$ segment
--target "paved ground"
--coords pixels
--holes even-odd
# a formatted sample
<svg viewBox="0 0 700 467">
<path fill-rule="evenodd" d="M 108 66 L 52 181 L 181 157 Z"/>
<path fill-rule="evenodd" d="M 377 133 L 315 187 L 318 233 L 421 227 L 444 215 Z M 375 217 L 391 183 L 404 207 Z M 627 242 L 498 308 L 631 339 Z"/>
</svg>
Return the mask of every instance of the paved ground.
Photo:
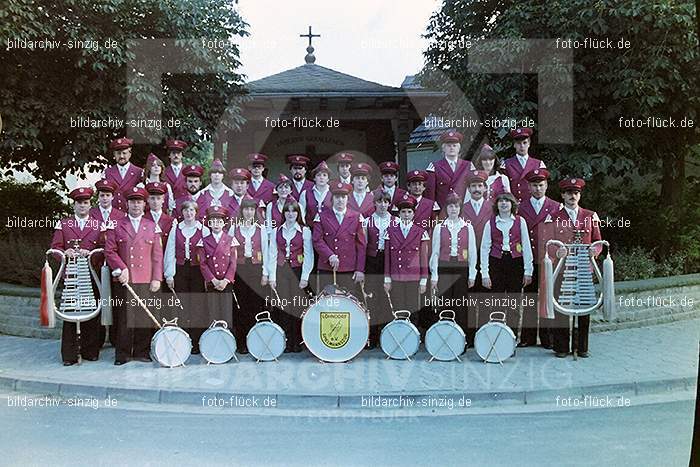
<svg viewBox="0 0 700 467">
<path fill-rule="evenodd" d="M 336 418 L 218 415 L 135 410 L 77 408 L 68 406 L 23 408 L 7 405 L 6 399 L 25 395 L 0 393 L 0 418 L 8 428 L 0 439 L 0 448 L 5 465 L 121 465 L 138 463 L 144 465 L 317 465 L 527 465 L 656 466 L 687 465 L 693 428 L 693 401 L 688 401 L 607 409 L 570 410 L 563 408 L 545 413 L 366 418 L 352 417 Z"/>
<path fill-rule="evenodd" d="M 591 359 L 554 359 L 553 352 L 539 348 L 519 349 L 516 356 L 502 365 L 484 364 L 470 348 L 462 362 L 428 362 L 428 355 L 421 351 L 412 362 L 386 360 L 380 350 L 365 351 L 349 364 L 322 364 L 308 353 L 284 355 L 278 363 L 256 363 L 248 356 L 240 356 L 241 362 L 221 365 L 206 365 L 199 356 L 192 356 L 184 368 L 160 368 L 156 364 L 132 362 L 121 367 L 113 366 L 113 349 L 104 349 L 99 362 L 86 362 L 79 366 L 63 367 L 60 363 L 58 342 L 0 335 L 0 387 L 37 393 L 85 393 L 100 396 L 111 394 L 117 397 L 130 395 L 151 402 L 187 402 L 200 404 L 203 396 L 239 394 L 275 395 L 280 406 L 299 406 L 332 407 L 363 404 L 362 395 L 486 394 L 499 403 L 530 403 L 560 396 L 595 393 L 597 387 L 604 394 L 637 394 L 669 389 L 693 390 L 698 365 L 699 319 L 665 325 L 594 334 L 590 336 Z M 353 397 L 339 404 L 337 395 Z"/>
</svg>

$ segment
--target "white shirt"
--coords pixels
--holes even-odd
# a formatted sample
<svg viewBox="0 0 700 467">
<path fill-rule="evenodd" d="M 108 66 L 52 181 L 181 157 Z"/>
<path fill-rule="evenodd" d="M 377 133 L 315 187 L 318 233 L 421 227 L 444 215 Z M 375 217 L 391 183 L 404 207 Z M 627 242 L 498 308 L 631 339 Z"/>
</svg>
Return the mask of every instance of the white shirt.
<svg viewBox="0 0 700 467">
<path fill-rule="evenodd" d="M 366 190 L 360 193 L 353 191 L 353 196 L 359 208 L 360 207 L 361 207 L 367 195 L 367 191 Z"/>
<path fill-rule="evenodd" d="M 302 190 L 305 182 L 305 179 L 300 180 L 302 181 L 297 181 L 293 179 L 294 186 L 295 186 L 298 193 L 301 193 Z"/>
<path fill-rule="evenodd" d="M 382 186 L 382 191 L 389 194 L 391 199 L 393 200 L 395 191 L 396 189 L 396 185 L 394 185 L 391 187 L 390 188 L 383 185 Z"/>
<path fill-rule="evenodd" d="M 85 218 L 79 218 L 76 214 L 75 219 L 76 219 L 79 230 L 83 230 L 86 224 L 89 219 L 89 216 L 83 217 Z"/>
<path fill-rule="evenodd" d="M 262 183 L 263 179 L 263 177 L 258 178 L 260 179 L 253 178 L 252 177 L 251 182 L 253 186 L 255 191 L 257 191 Z"/>
<path fill-rule="evenodd" d="M 545 198 L 543 197 L 539 199 L 535 198 L 536 197 L 531 197 L 530 200 L 532 207 L 536 214 L 539 214 L 543 206 L 544 200 Z"/>
<path fill-rule="evenodd" d="M 505 192 L 511 192 L 510 182 L 507 176 L 503 174 L 499 173 L 494 174 L 489 176 L 486 183 L 488 190 L 491 190 L 491 186 L 500 178 L 502 180 L 502 184 Z"/>
<path fill-rule="evenodd" d="M 162 211 L 158 212 L 151 210 L 150 212 L 153 220 L 157 225 L 162 214 Z"/>
<path fill-rule="evenodd" d="M 190 241 L 189 240 L 198 230 L 202 230 L 203 226 L 199 221 L 195 221 L 192 225 L 187 225 L 184 221 L 178 224 L 176 219 L 174 220 L 166 246 L 164 254 L 164 278 L 173 278 L 176 273 L 176 233 L 175 229 L 179 229 L 185 239 L 184 245 L 185 249 L 184 255 L 185 259 L 191 259 Z"/>
<path fill-rule="evenodd" d="M 252 250 L 253 243 L 252 239 L 256 231 L 256 225 L 239 225 L 238 228 L 242 235 L 244 239 L 244 257 L 248 258 L 252 258 L 253 253 Z"/>
<path fill-rule="evenodd" d="M 333 207 L 333 211 L 338 221 L 339 225 L 342 225 L 343 220 L 345 215 L 346 215 L 346 211 L 338 211 L 334 208 Z"/>
<path fill-rule="evenodd" d="M 266 226 L 268 233 L 280 226 L 275 224 L 273 217 L 273 209 L 277 209 L 278 211 L 283 213 L 284 206 L 289 198 L 284 199 L 278 198 L 277 200 L 270 203 L 265 208 L 266 212 L 265 216 Z M 283 215 L 282 223 L 284 223 L 284 213 Z M 303 218 L 303 212 L 302 215 Z"/>
<path fill-rule="evenodd" d="M 400 222 L 400 227 L 404 238 L 407 238 L 408 235 L 412 226 L 413 226 L 413 222 L 411 222 L 407 224 L 403 222 Z"/>
<path fill-rule="evenodd" d="M 573 223 L 575 223 L 578 217 L 578 207 L 574 209 L 573 210 L 565 206 L 564 207 L 572 222 Z"/>
<path fill-rule="evenodd" d="M 177 165 L 171 164 L 171 167 L 174 174 L 176 178 L 179 177 L 180 171 L 181 173 L 182 164 Z"/>
<path fill-rule="evenodd" d="M 441 244 L 441 228 L 447 228 L 450 232 L 450 256 L 458 256 L 459 252 L 457 251 L 458 235 L 460 230 L 466 225 L 468 230 L 468 258 L 467 263 L 469 280 L 475 280 L 477 272 L 476 266 L 478 257 L 475 234 L 471 224 L 465 222 L 462 218 L 458 218 L 454 223 L 448 218 L 434 227 L 432 241 L 432 251 L 429 263 L 432 283 L 439 281 L 438 267 L 439 263 Z"/>
<path fill-rule="evenodd" d="M 121 165 L 117 164 L 117 167 L 121 177 L 123 179 L 127 173 L 130 166 L 130 162 L 125 163 L 127 164 Z"/>
<path fill-rule="evenodd" d="M 223 234 L 223 230 L 219 232 L 218 233 L 213 231 L 211 231 L 211 233 L 212 237 L 216 240 L 217 244 L 221 239 Z"/>
<path fill-rule="evenodd" d="M 322 192 L 318 190 L 315 184 L 311 191 L 312 195 L 313 195 L 317 202 L 318 213 L 322 212 L 323 206 L 323 201 L 329 191 L 328 185 L 326 189 Z M 307 208 L 306 203 L 306 190 L 300 194 L 299 204 L 301 208 L 303 217 L 305 217 Z"/>
<path fill-rule="evenodd" d="M 303 244 L 303 258 L 301 276 L 301 280 L 308 281 L 314 264 L 314 253 L 311 230 L 307 227 L 302 227 L 296 223 L 291 227 L 287 227 L 286 221 L 283 225 L 271 231 L 269 238 L 268 254 L 266 256 L 266 267 L 263 269 L 268 276 L 270 281 L 276 281 L 277 269 L 277 260 L 279 252 L 277 242 L 277 231 L 282 228 L 282 235 L 286 242 L 285 251 L 286 258 L 290 255 L 291 242 L 298 232 L 302 232 Z"/>
<path fill-rule="evenodd" d="M 456 170 L 457 165 L 457 161 L 456 159 L 452 160 L 452 159 L 446 157 L 445 159 L 448 163 L 454 173 Z"/>
<path fill-rule="evenodd" d="M 139 228 L 140 222 L 143 216 L 142 215 L 136 218 L 135 218 L 130 215 L 128 215 L 135 232 L 138 232 Z"/>
<path fill-rule="evenodd" d="M 524 275 L 528 276 L 532 276 L 533 268 L 533 258 L 528 229 L 525 219 L 520 216 L 520 227 L 522 255 L 524 266 Z M 484 227 L 480 252 L 482 278 L 489 278 L 489 259 L 492 244 L 491 223 L 487 222 Z M 512 215 L 503 220 L 499 214 L 496 218 L 496 225 L 503 235 L 503 243 L 501 246 L 502 251 L 510 251 L 509 236 L 509 231 L 513 224 L 515 217 Z"/>
<path fill-rule="evenodd" d="M 467 196 L 469 196 L 468 200 L 473 208 L 476 215 L 479 215 L 481 209 L 483 205 L 484 198 L 483 197 L 478 200 L 474 200 L 468 192 Z M 466 196 L 465 197 L 465 202 L 467 202 Z"/>
<path fill-rule="evenodd" d="M 528 159 L 529 159 L 529 155 L 522 156 L 518 154 L 516 154 L 516 156 L 519 162 L 523 168 L 524 168 L 527 163 Z"/>
<path fill-rule="evenodd" d="M 105 222 L 109 220 L 109 217 L 111 213 L 112 208 L 111 206 L 108 208 L 104 208 L 100 206 L 99 208 L 103 219 Z"/>
<path fill-rule="evenodd" d="M 367 238 L 367 233 L 368 223 L 370 223 L 377 228 L 379 233 L 378 240 L 378 250 L 383 251 L 385 242 L 386 230 L 391 225 L 394 218 L 387 212 L 384 217 L 379 216 L 375 211 L 363 224 L 365 234 L 365 238 Z"/>
</svg>

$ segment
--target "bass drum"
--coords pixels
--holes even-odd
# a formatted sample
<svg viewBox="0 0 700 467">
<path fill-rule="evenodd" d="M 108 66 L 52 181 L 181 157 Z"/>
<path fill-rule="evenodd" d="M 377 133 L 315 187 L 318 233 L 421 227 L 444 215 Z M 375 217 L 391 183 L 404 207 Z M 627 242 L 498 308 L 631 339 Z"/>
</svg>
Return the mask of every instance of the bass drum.
<svg viewBox="0 0 700 467">
<path fill-rule="evenodd" d="M 255 315 L 256 324 L 252 327 L 247 335 L 246 340 L 248 351 L 258 362 L 263 361 L 277 361 L 278 357 L 284 352 L 286 344 L 286 336 L 284 330 L 278 325 L 271 320 L 269 311 L 265 311 Z"/>
<path fill-rule="evenodd" d="M 514 355 L 517 344 L 517 339 L 512 329 L 505 324 L 506 316 L 505 312 L 492 312 L 490 315 L 490 321 L 479 329 L 475 335 L 474 345 L 476 353 L 486 362 L 495 363 L 501 363 Z"/>
<path fill-rule="evenodd" d="M 213 364 L 220 364 L 225 363 L 234 358 L 237 347 L 236 339 L 229 330 L 227 322 L 223 320 L 215 320 L 201 336 L 199 342 L 200 353 L 207 362 Z"/>
<path fill-rule="evenodd" d="M 395 320 L 390 322 L 382 329 L 380 337 L 380 344 L 382 351 L 386 354 L 388 358 L 402 360 L 410 360 L 413 355 L 417 352 L 420 344 L 420 333 L 414 324 L 410 322 L 410 318 L 411 312 L 407 310 L 399 310 L 394 313 Z"/>
<path fill-rule="evenodd" d="M 366 346 L 369 336 L 369 316 L 362 305 L 350 294 L 330 294 L 322 293 L 315 302 L 302 314 L 302 335 L 304 343 L 311 353 L 321 360 L 327 362 L 345 362 L 350 360 L 360 353 Z"/>
<path fill-rule="evenodd" d="M 177 326 L 177 318 L 170 322 L 166 321 L 162 327 L 155 333 L 151 341 L 151 357 L 163 367 L 174 367 L 183 366 L 191 354 L 192 346 L 192 342 L 188 333 L 181 328 Z"/>
<path fill-rule="evenodd" d="M 455 314 L 453 310 L 442 310 L 439 315 L 440 320 L 434 324 L 426 331 L 425 342 L 426 349 L 431 356 L 430 362 L 434 359 L 442 361 L 461 360 L 459 356 L 464 352 L 466 345 L 466 339 L 465 334 L 461 327 L 455 321 Z"/>
</svg>

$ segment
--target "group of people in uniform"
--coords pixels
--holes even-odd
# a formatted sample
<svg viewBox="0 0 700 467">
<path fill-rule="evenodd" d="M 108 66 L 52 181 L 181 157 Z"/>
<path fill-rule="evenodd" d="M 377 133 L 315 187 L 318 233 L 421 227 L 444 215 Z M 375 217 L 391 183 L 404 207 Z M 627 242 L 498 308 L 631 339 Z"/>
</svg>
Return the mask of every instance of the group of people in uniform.
<svg viewBox="0 0 700 467">
<path fill-rule="evenodd" d="M 166 141 L 169 166 L 150 153 L 144 169 L 130 163 L 133 141 L 123 136 L 108 145 L 116 164 L 109 166 L 94 187 L 75 188 L 68 196 L 74 201 L 74 215 L 58 222 L 51 246 L 69 256 L 84 255 L 100 247 L 111 272 L 113 323 L 108 336 L 115 348 L 115 365 L 150 360 L 150 339 L 155 330 L 138 306 L 129 305 L 124 283 L 142 297 L 172 293 L 181 298 L 186 317 L 183 324 L 193 341 L 193 353 L 198 353 L 197 341 L 212 320 L 225 320 L 231 325 L 240 353 L 247 353 L 245 336 L 261 310 L 269 310 L 287 335 L 287 352 L 301 352 L 301 317 L 313 296 L 332 284 L 364 299 L 370 318 L 369 347 L 377 347 L 382 327 L 393 318 L 391 310 L 409 310 L 412 322 L 424 333 L 437 319 L 442 308 L 453 309 L 470 345 L 478 328 L 488 320 L 488 307 L 467 306 L 467 297 L 516 296 L 543 291 L 541 268 L 546 240 L 557 239 L 569 244 L 578 230 L 584 244 L 600 239 L 597 214 L 578 206 L 585 183 L 580 177 L 560 180 L 562 203 L 546 196 L 550 174 L 544 162 L 528 155 L 533 130 L 521 127 L 510 131 L 515 154 L 501 162 L 492 147 L 483 144 L 473 161 L 460 158 L 462 135 L 452 129 L 441 134 L 439 142 L 444 156 L 424 169 L 407 172 L 405 189 L 398 186 L 399 164 L 389 160 L 378 165 L 381 184 L 370 188 L 374 167 L 346 151 L 335 155 L 330 162 L 322 161 L 312 168 L 310 158 L 301 154 L 288 155 L 289 175 L 281 174 L 273 181 L 265 177 L 268 156 L 257 153 L 248 155 L 248 166 L 229 170 L 216 158 L 208 171 L 209 183 L 203 187 L 204 167 L 182 162 L 188 143 L 175 139 Z M 507 310 L 507 324 L 515 330 L 520 327 L 520 346 L 541 346 L 564 358 L 571 350 L 568 316 L 557 314 L 554 319 L 544 318 L 542 296 L 535 306 L 524 306 L 521 320 L 516 310 Z M 98 358 L 106 333 L 98 318 L 81 324 L 82 338 L 78 347 L 74 323 L 64 322 L 61 352 L 64 365 Z M 588 316 L 580 317 L 577 339 L 573 344 L 581 357 L 588 357 Z M 441 297 L 441 306 L 435 306 L 435 297 Z M 97 206 L 90 206 L 96 191 Z"/>
</svg>

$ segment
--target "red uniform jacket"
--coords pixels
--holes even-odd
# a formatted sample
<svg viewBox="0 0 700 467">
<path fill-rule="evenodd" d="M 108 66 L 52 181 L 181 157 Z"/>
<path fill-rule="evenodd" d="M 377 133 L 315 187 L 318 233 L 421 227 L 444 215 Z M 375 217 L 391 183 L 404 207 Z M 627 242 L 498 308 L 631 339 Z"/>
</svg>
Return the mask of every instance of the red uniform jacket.
<svg viewBox="0 0 700 467">
<path fill-rule="evenodd" d="M 123 180 L 116 165 L 110 166 L 105 169 L 104 176 L 105 179 L 110 180 L 116 183 L 118 187 L 114 194 L 112 206 L 125 212 L 127 211 L 127 201 L 125 197 L 125 193 L 137 185 L 141 180 L 143 176 L 143 169 L 130 163 L 129 168 Z"/>
<path fill-rule="evenodd" d="M 413 222 L 417 225 L 424 228 L 426 231 L 430 231 L 434 228 L 434 224 L 431 221 L 435 219 L 440 209 L 433 200 L 422 196 L 418 202 L 415 211 Z"/>
<path fill-rule="evenodd" d="M 174 218 L 166 214 L 163 210 L 158 221 L 158 226 L 160 227 L 161 233 L 162 245 L 167 245 L 168 237 L 171 231 Z M 144 212 L 144 217 L 154 222 L 154 219 L 150 209 L 147 209 L 145 213 Z"/>
<path fill-rule="evenodd" d="M 332 195 L 329 188 L 320 206 L 319 205 L 314 195 L 313 186 L 312 184 L 312 188 L 302 193 L 301 196 L 305 198 L 305 222 L 307 226 L 312 226 L 316 217 L 319 213 L 332 208 Z"/>
<path fill-rule="evenodd" d="M 136 284 L 147 284 L 154 280 L 161 281 L 163 277 L 163 248 L 157 226 L 152 220 L 142 217 L 139 224 L 139 231 L 135 233 L 130 218 L 127 216 L 118 221 L 115 229 L 107 231 L 105 251 L 107 261 L 110 269 L 129 269 L 129 282 Z"/>
<path fill-rule="evenodd" d="M 445 157 L 430 164 L 426 169 L 428 176 L 426 183 L 426 189 L 423 195 L 429 199 L 433 199 L 442 207 L 446 206 L 446 200 L 448 195 L 453 191 L 463 200 L 467 189 L 467 176 L 469 171 L 474 169 L 473 163 L 462 159 L 457 159 L 456 170 L 453 172 Z"/>
<path fill-rule="evenodd" d="M 531 196 L 529 190 L 529 184 L 525 178 L 528 173 L 533 170 L 546 167 L 542 161 L 529 156 L 524 168 L 520 163 L 516 155 L 509 158 L 501 165 L 505 170 L 505 174 L 509 177 L 511 188 L 511 192 L 517 199 L 520 202 L 527 199 Z"/>
<path fill-rule="evenodd" d="M 366 218 L 372 215 L 375 210 L 373 193 L 369 192 L 366 193 L 361 205 L 358 204 L 352 191 L 348 196 L 348 208 L 356 212 L 359 212 L 362 216 Z"/>
<path fill-rule="evenodd" d="M 340 262 L 337 272 L 365 272 L 366 248 L 367 243 L 363 228 L 360 214 L 349 209 L 346 210 L 343 220 L 342 225 L 338 225 L 338 220 L 333 209 L 323 209 L 313 224 L 313 240 L 314 246 L 319 256 L 318 263 L 318 269 L 328 271 L 332 270 L 328 259 L 333 255 L 337 255 Z"/>
<path fill-rule="evenodd" d="M 237 258 L 236 249 L 237 243 L 234 237 L 230 236 L 225 232 L 221 232 L 223 233 L 218 243 L 212 234 L 210 234 L 202 238 L 197 246 L 197 254 L 199 258 L 201 272 L 203 277 L 206 282 L 210 282 L 214 279 L 222 280 L 227 278 L 231 284 L 235 279 Z"/>
<path fill-rule="evenodd" d="M 274 193 L 275 187 L 274 183 L 264 178 L 257 191 L 254 188 L 252 181 L 248 185 L 247 193 L 259 203 L 261 200 L 266 205 L 272 201 L 274 197 Z"/>
<path fill-rule="evenodd" d="M 300 200 L 301 192 L 308 191 L 312 189 L 315 184 L 309 180 L 304 180 L 301 190 L 298 190 L 295 184 L 291 175 L 289 175 L 289 179 L 292 180 L 292 187 L 291 196 L 298 201 Z"/>
<path fill-rule="evenodd" d="M 484 200 L 478 215 L 475 212 L 470 201 L 465 202 L 462 212 L 462 217 L 467 221 L 471 223 L 475 233 L 477 246 L 477 251 L 480 251 L 480 246 L 484 227 L 494 214 L 493 213 L 492 204 L 488 200 Z"/>
<path fill-rule="evenodd" d="M 528 227 L 531 245 L 533 252 L 533 258 L 536 265 L 539 265 L 544 258 L 544 248 L 546 241 L 550 239 L 546 237 L 547 226 L 545 224 L 553 223 L 554 217 L 561 208 L 561 204 L 545 196 L 543 205 L 538 215 L 535 211 L 530 201 L 530 198 L 526 199 L 519 205 L 518 212 L 526 221 Z"/>
<path fill-rule="evenodd" d="M 171 165 L 165 169 L 164 174 L 165 181 L 169 184 L 172 190 L 173 194 L 173 198 L 176 199 L 186 194 L 187 194 L 186 182 L 186 178 L 182 172 L 184 165 L 181 165 L 180 171 L 177 177 L 176 177 Z"/>
<path fill-rule="evenodd" d="M 385 277 L 391 278 L 392 281 L 406 282 L 411 281 L 427 280 L 429 267 L 429 236 L 425 229 L 413 224 L 405 238 L 398 222 L 388 227 L 385 239 Z"/>
</svg>

